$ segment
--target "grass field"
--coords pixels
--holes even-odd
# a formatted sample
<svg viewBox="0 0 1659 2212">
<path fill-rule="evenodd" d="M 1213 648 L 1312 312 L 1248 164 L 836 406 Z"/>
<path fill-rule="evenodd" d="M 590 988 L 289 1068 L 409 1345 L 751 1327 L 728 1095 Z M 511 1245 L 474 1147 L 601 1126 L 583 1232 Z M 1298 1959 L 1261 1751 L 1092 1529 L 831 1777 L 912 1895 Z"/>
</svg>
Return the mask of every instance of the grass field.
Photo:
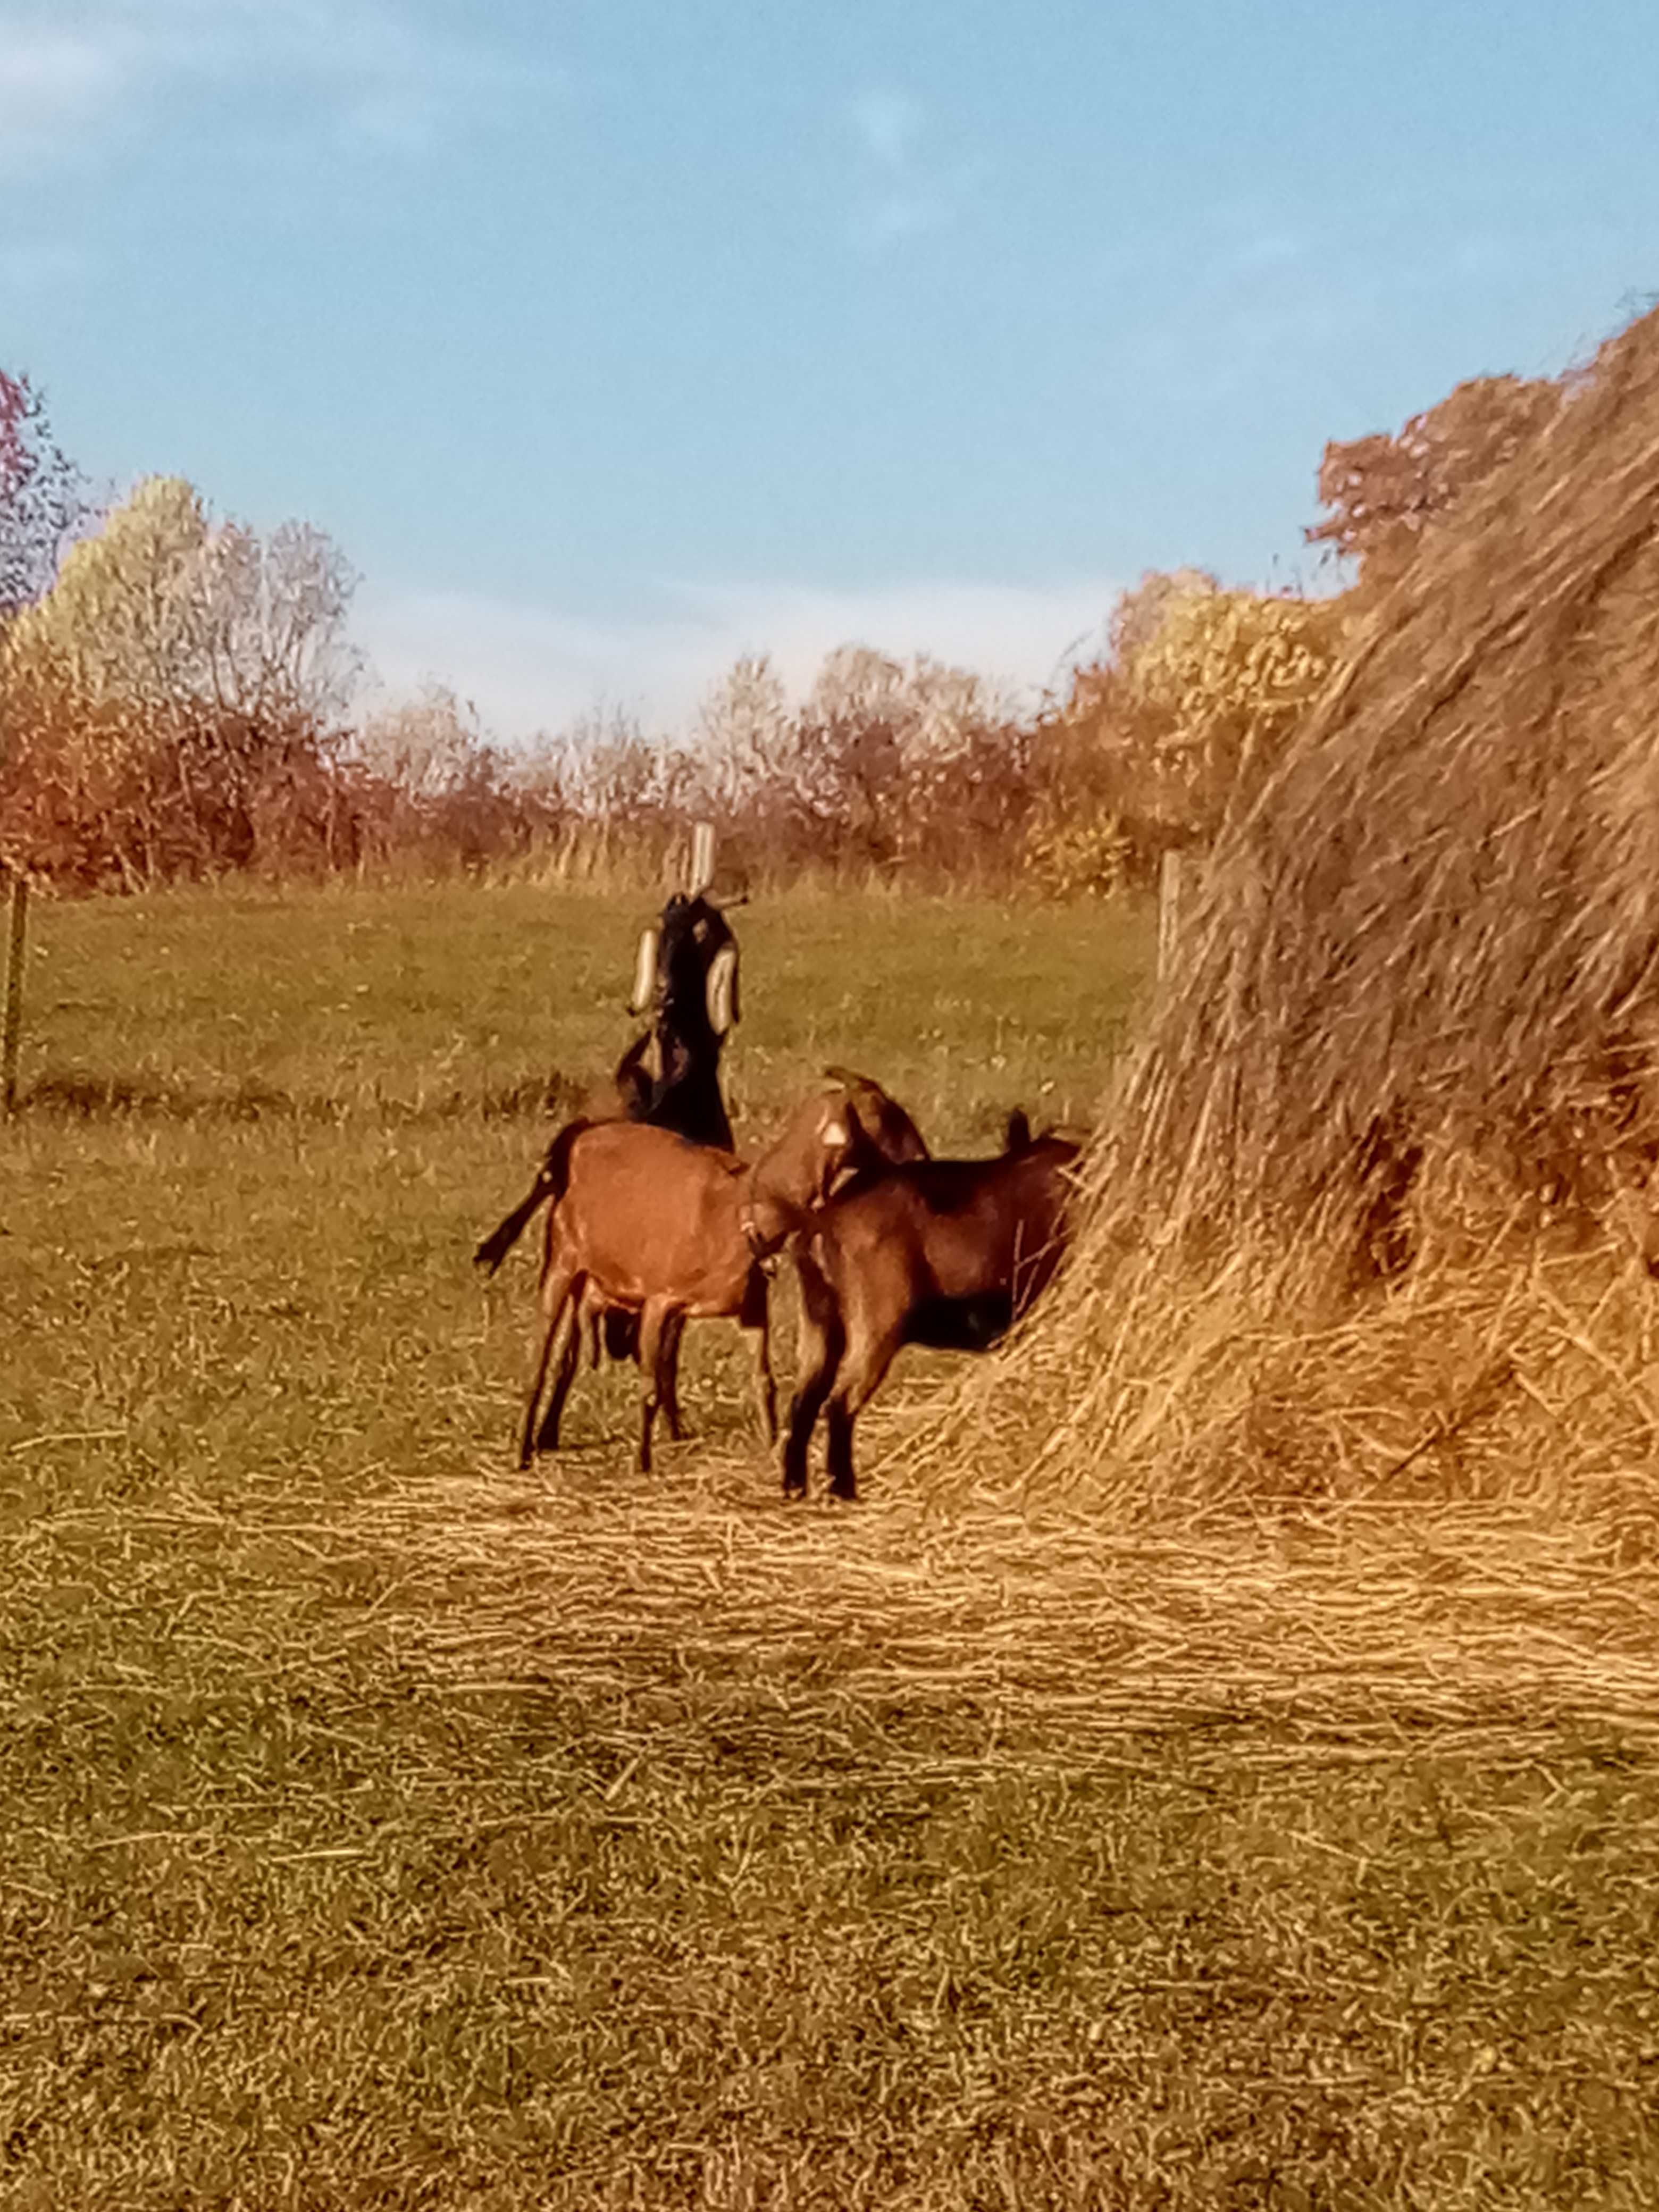
<svg viewBox="0 0 1659 2212">
<path fill-rule="evenodd" d="M 631 1472 L 628 1378 L 581 1377 L 566 1455 L 521 1478 L 508 1450 L 527 1346 L 529 1262 L 481 1287 L 466 1260 L 539 1149 L 542 1108 L 615 1058 L 641 903 L 534 890 L 196 895 L 37 910 L 24 1114 L 0 1136 L 0 2204 L 21 2208 L 762 2206 L 1659 2206 L 1659 1780 L 1648 1720 L 1659 1708 L 1649 1580 L 1586 1566 L 1568 1529 L 1491 1559 L 1382 1507 L 1310 1526 L 1092 1528 L 1064 1510 L 906 1484 L 901 1413 L 939 1370 L 903 1367 L 861 1506 L 784 1508 L 750 1425 L 742 1355 L 714 1328 L 688 1340 L 692 1436 L 647 1483 Z M 988 1146 L 1010 1103 L 1086 1118 L 1131 1028 L 1148 938 L 1119 915 L 830 898 L 762 904 L 743 917 L 746 1009 L 730 1070 L 737 1118 L 763 1130 L 830 1058 L 887 1081 L 940 1146 Z M 1370 1608 L 1365 1638 L 1326 1632 L 1358 1589 Z"/>
</svg>

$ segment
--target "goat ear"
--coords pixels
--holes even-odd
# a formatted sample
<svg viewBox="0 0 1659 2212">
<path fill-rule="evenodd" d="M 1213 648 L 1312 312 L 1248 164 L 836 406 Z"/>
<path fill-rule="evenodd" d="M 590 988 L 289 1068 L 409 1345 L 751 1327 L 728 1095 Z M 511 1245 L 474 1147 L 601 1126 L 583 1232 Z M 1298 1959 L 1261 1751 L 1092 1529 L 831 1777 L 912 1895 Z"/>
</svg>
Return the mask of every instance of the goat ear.
<svg viewBox="0 0 1659 2212">
<path fill-rule="evenodd" d="M 826 1150 L 849 1150 L 865 1142 L 865 1133 L 856 1111 L 850 1101 L 844 1101 L 840 1108 L 831 1113 L 821 1133 L 821 1142 Z"/>
<path fill-rule="evenodd" d="M 716 951 L 708 969 L 706 985 L 706 1005 L 710 1024 L 717 1036 L 726 1036 L 738 1018 L 738 950 L 734 943 L 726 943 Z"/>
<path fill-rule="evenodd" d="M 656 985 L 660 932 L 653 926 L 646 929 L 641 934 L 639 943 L 634 985 L 628 1010 L 637 1017 L 648 1010 Z"/>
</svg>

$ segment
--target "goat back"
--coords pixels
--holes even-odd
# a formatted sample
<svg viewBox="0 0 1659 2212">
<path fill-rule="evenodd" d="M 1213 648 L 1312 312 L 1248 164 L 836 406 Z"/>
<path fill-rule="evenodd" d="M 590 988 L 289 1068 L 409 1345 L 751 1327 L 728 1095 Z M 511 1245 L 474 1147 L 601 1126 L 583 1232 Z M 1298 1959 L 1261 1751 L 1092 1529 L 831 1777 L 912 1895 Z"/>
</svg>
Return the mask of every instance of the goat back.
<svg viewBox="0 0 1659 2212">
<path fill-rule="evenodd" d="M 983 1160 L 929 1160 L 902 1165 L 867 1177 L 832 1200 L 820 1217 L 812 1246 L 814 1259 L 841 1290 L 866 1271 L 903 1275 L 908 1303 L 1009 1298 L 1011 1313 L 1022 1310 L 1046 1283 L 1065 1247 L 1070 1170 L 1079 1148 L 1064 1139 L 1043 1138 L 1013 1153 Z"/>
<path fill-rule="evenodd" d="M 740 1217 L 746 1176 L 742 1163 L 728 1152 L 692 1143 L 672 1132 L 641 1123 L 612 1122 L 588 1126 L 569 1148 L 565 1187 L 557 1204 L 552 1230 L 574 1264 L 610 1298 L 624 1305 L 670 1295 L 690 1310 L 727 1311 L 753 1265 Z"/>
</svg>

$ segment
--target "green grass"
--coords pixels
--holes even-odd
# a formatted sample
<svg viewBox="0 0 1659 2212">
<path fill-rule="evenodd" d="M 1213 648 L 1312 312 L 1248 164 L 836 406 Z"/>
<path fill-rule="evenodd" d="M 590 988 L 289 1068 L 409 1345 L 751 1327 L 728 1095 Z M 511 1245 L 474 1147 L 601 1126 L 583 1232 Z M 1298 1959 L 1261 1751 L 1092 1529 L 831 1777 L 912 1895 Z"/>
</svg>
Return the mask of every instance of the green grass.
<svg viewBox="0 0 1659 2212">
<path fill-rule="evenodd" d="M 1509 1681 L 1460 1677 L 1455 1626 L 1507 1601 L 1435 1582 L 1450 1660 L 1401 1673 L 1379 1611 L 1376 1673 L 1332 1686 L 1293 1580 L 1240 1640 L 1282 1534 L 1216 1547 L 937 1506 L 879 1464 L 860 1509 L 781 1506 L 726 1331 L 692 1332 L 685 1396 L 696 1433 L 648 1483 L 630 1470 L 631 1382 L 619 1371 L 579 1379 L 568 1451 L 524 1480 L 507 1463 L 529 1324 L 528 1262 L 484 1288 L 465 1262 L 539 1144 L 537 1088 L 614 1059 L 639 908 L 633 902 L 457 890 L 190 897 L 37 910 L 27 1112 L 0 1137 L 0 2204 L 125 2212 L 265 2207 L 1285 2207 L 1659 2206 L 1659 1773 L 1638 1734 Z M 982 1144 L 1012 1102 L 1085 1112 L 1123 1036 L 1146 940 L 1111 915 L 825 898 L 745 915 L 746 1016 L 732 1057 L 739 1114 L 764 1126 L 830 1057 L 880 1075 L 945 1143 Z"/>
<path fill-rule="evenodd" d="M 624 1008 L 638 931 L 651 914 L 640 898 L 507 886 L 483 889 L 255 890 L 34 907 L 22 1088 L 43 1106 L 123 1103 L 152 1110 L 403 1118 L 537 1109 L 550 1079 L 574 1091 L 610 1069 L 632 1032 Z M 830 1060 L 850 1060 L 913 1103 L 945 1143 L 989 1136 L 1008 1105 L 1019 1103 L 1062 1119 L 1090 1116 L 1126 1026 L 1151 945 L 1145 918 L 1086 906 L 1066 911 L 979 901 L 908 900 L 854 893 L 763 900 L 741 915 L 744 1017 L 728 1062 L 733 1117 L 774 1113 Z"/>
</svg>

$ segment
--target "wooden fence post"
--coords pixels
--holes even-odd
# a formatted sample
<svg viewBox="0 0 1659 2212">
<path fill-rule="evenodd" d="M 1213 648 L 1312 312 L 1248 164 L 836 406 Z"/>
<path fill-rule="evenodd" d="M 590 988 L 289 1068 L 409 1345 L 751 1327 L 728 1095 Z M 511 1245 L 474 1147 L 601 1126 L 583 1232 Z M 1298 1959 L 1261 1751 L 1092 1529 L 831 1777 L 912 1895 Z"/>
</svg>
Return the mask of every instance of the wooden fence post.
<svg viewBox="0 0 1659 2212">
<path fill-rule="evenodd" d="M 1160 867 L 1157 956 L 1157 980 L 1160 987 L 1168 986 L 1173 979 L 1180 936 L 1183 861 L 1178 850 L 1165 850 Z"/>
<path fill-rule="evenodd" d="M 8 1119 L 15 1111 L 25 961 L 27 885 L 25 878 L 19 873 L 12 878 L 3 1018 L 0 1022 L 0 1109 Z"/>
</svg>

